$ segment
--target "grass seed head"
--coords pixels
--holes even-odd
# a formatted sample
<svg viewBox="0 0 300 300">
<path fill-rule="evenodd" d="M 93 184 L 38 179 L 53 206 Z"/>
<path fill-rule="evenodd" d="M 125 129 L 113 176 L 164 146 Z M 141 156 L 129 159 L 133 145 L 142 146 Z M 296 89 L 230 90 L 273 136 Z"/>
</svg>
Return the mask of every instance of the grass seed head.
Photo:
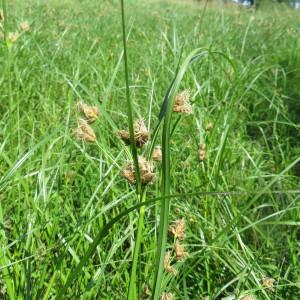
<svg viewBox="0 0 300 300">
<path fill-rule="evenodd" d="M 21 23 L 20 22 L 20 27 L 23 32 L 29 32 L 30 30 L 30 26 L 28 22 L 29 21 L 25 21 Z"/>
<path fill-rule="evenodd" d="M 155 174 L 153 171 L 153 165 L 143 157 L 139 156 L 138 161 L 140 171 L 141 181 L 143 185 L 148 185 L 146 184 L 152 183 L 155 178 Z M 123 168 L 121 172 L 121 175 L 131 184 L 132 184 L 136 183 L 136 179 L 134 165 L 132 161 L 128 161 Z"/>
<path fill-rule="evenodd" d="M 188 252 L 185 251 L 184 246 L 179 243 L 179 241 L 176 241 L 175 246 L 176 260 L 183 260 L 188 256 Z"/>
<path fill-rule="evenodd" d="M 86 119 L 88 123 L 92 123 L 99 117 L 100 113 L 97 107 L 95 106 L 90 106 L 86 104 L 82 101 L 80 101 L 77 103 L 77 107 L 80 113 L 81 112 L 83 114 Z"/>
<path fill-rule="evenodd" d="M 85 119 L 79 118 L 78 121 L 78 126 L 76 130 L 75 128 L 75 134 L 77 138 L 83 141 L 90 142 L 95 142 L 96 140 L 96 136 L 94 131 L 89 125 Z"/>
<path fill-rule="evenodd" d="M 188 114 L 192 113 L 192 107 L 189 100 L 190 96 L 190 94 L 188 90 L 184 90 L 176 96 L 175 103 L 173 108 L 173 112 L 183 113 L 187 113 Z"/>
<path fill-rule="evenodd" d="M 171 265 L 171 253 L 170 251 L 166 251 L 164 258 L 164 268 L 167 273 L 173 273 L 175 276 L 177 273 L 176 269 L 172 266 Z"/>
<path fill-rule="evenodd" d="M 8 35 L 8 41 L 12 44 L 16 42 L 20 35 L 19 32 L 9 32 Z"/>
<path fill-rule="evenodd" d="M 198 151 L 199 155 L 199 159 L 201 162 L 205 160 L 206 155 L 206 151 L 205 148 L 206 150 L 206 145 L 203 143 L 201 143 L 199 147 L 199 153 Z"/>
<path fill-rule="evenodd" d="M 148 142 L 150 135 L 146 127 L 143 119 L 138 119 L 140 120 L 136 120 L 133 125 L 134 129 L 134 135 L 136 146 L 139 148 L 141 148 Z M 126 145 L 130 145 L 130 136 L 129 132 L 124 130 L 121 130 L 117 133 Z"/>
<path fill-rule="evenodd" d="M 162 161 L 162 153 L 161 148 L 160 146 L 156 146 L 153 151 L 152 158 L 153 160 L 158 162 Z"/>
<path fill-rule="evenodd" d="M 145 299 L 151 296 L 151 291 L 148 285 L 147 284 L 145 285 L 144 286 L 142 295 L 142 299 Z"/>
<path fill-rule="evenodd" d="M 240 300 L 256 300 L 256 297 L 253 295 L 248 295 L 241 297 Z"/>
<path fill-rule="evenodd" d="M 178 219 L 180 220 L 176 220 L 173 224 L 170 225 L 168 230 L 171 235 L 175 237 L 175 238 L 179 240 L 183 240 L 185 237 L 185 220 L 183 219 Z"/>
<path fill-rule="evenodd" d="M 214 127 L 212 122 L 210 122 L 206 125 L 205 130 L 206 132 L 207 130 L 207 132 L 213 129 L 213 127 Z"/>
<path fill-rule="evenodd" d="M 274 279 L 270 277 L 266 277 L 262 279 L 262 283 L 263 287 L 264 287 L 270 291 L 273 291 L 274 289 L 274 287 L 275 279 Z"/>
<path fill-rule="evenodd" d="M 161 296 L 160 300 L 174 300 L 174 294 L 170 293 L 163 293 Z"/>
</svg>

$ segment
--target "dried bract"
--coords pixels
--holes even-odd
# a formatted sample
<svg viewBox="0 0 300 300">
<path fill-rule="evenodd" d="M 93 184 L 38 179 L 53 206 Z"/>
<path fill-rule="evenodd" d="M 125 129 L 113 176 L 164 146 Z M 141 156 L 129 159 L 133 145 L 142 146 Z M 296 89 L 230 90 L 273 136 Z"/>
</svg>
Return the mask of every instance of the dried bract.
<svg viewBox="0 0 300 300">
<path fill-rule="evenodd" d="M 136 146 L 140 148 L 142 147 L 148 142 L 150 135 L 146 127 L 143 119 L 138 119 L 140 120 L 136 120 L 133 125 L 134 129 L 134 135 Z M 120 130 L 118 134 L 120 134 L 119 135 L 126 145 L 130 145 L 130 136 L 129 132 L 124 130 Z"/>
<path fill-rule="evenodd" d="M 183 240 L 185 237 L 185 220 L 183 219 L 179 219 L 174 222 L 175 223 L 170 225 L 168 230 L 170 234 L 174 236 L 175 238 L 179 240 Z"/>
<path fill-rule="evenodd" d="M 29 21 L 25 21 L 21 23 L 20 22 L 20 27 L 23 32 L 27 32 L 30 31 L 30 26 L 28 22 Z"/>
<path fill-rule="evenodd" d="M 173 108 L 173 112 L 185 113 L 189 114 L 192 113 L 192 107 L 189 101 L 190 95 L 189 91 L 185 90 L 186 91 L 183 91 L 179 94 L 176 96 L 175 103 Z"/>
<path fill-rule="evenodd" d="M 145 285 L 144 286 L 142 295 L 142 299 L 145 299 L 151 296 L 151 292 L 149 287 L 147 284 Z"/>
<path fill-rule="evenodd" d="M 174 295 L 171 293 L 163 293 L 161 296 L 160 300 L 173 300 L 174 299 Z"/>
<path fill-rule="evenodd" d="M 96 136 L 94 131 L 89 125 L 85 119 L 79 118 L 78 121 L 78 126 L 76 130 L 75 129 L 75 134 L 77 138 L 83 141 L 89 142 L 93 142 L 96 141 Z"/>
<path fill-rule="evenodd" d="M 141 180 L 142 184 L 145 185 L 152 183 L 155 178 L 155 173 L 153 173 L 153 165 L 143 157 L 139 157 L 138 160 L 140 172 Z M 132 184 L 136 183 L 136 179 L 134 165 L 132 161 L 128 161 L 121 171 L 121 175 L 130 183 Z"/>
<path fill-rule="evenodd" d="M 179 241 L 176 241 L 175 247 L 176 259 L 177 260 L 181 260 L 185 259 L 188 255 L 188 252 L 185 251 L 184 246 L 179 243 Z"/>
<path fill-rule="evenodd" d="M 156 146 L 153 151 L 152 158 L 153 160 L 158 162 L 162 161 L 162 153 L 161 148 L 160 146 Z"/>
<path fill-rule="evenodd" d="M 176 269 L 172 266 L 171 265 L 170 260 L 171 262 L 171 252 L 169 251 L 168 250 L 165 254 L 164 259 L 164 267 L 165 271 L 169 273 L 173 273 L 175 276 L 177 273 Z"/>
<path fill-rule="evenodd" d="M 95 106 L 90 106 L 86 104 L 82 101 L 80 101 L 77 103 L 77 107 L 80 113 L 81 112 L 83 114 L 86 119 L 88 123 L 92 123 L 99 117 L 100 113 L 97 107 Z"/>
</svg>

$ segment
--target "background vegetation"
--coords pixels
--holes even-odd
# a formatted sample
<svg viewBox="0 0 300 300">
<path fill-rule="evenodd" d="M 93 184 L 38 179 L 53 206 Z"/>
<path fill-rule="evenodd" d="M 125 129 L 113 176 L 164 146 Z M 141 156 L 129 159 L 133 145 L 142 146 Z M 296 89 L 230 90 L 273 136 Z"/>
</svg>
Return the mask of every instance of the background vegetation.
<svg viewBox="0 0 300 300">
<path fill-rule="evenodd" d="M 186 260 L 174 264 L 178 274 L 165 274 L 161 290 L 174 293 L 176 299 L 201 299 L 206 296 L 217 300 L 234 294 L 236 300 L 248 294 L 255 294 L 258 299 L 300 299 L 299 231 L 300 205 L 299 185 L 300 165 L 300 89 L 300 34 L 299 13 L 280 4 L 255 11 L 242 9 L 230 4 L 224 7 L 175 1 L 141 1 L 126 1 L 129 78 L 135 118 L 143 117 L 149 129 L 153 131 L 165 93 L 174 76 L 179 59 L 198 47 L 221 52 L 223 56 L 209 55 L 191 66 L 180 86 L 180 90 L 190 89 L 193 114 L 182 117 L 171 139 L 171 193 L 177 196 L 171 199 L 170 220 L 186 219 L 185 249 L 190 253 Z M 64 284 L 68 275 L 78 263 L 101 228 L 122 211 L 135 205 L 134 189 L 119 174 L 129 155 L 116 132 L 127 127 L 122 37 L 119 1 L 13 1 L 9 2 L 7 24 L 10 32 L 15 32 L 22 21 L 28 20 L 31 31 L 22 33 L 8 49 L 0 43 L 0 205 L 0 271 L 0 299 L 54 299 Z M 64 295 L 65 299 L 126 299 L 137 223 L 137 212 L 132 212 L 111 228 L 82 272 Z M 156 203 L 146 207 L 138 280 L 141 295 L 145 285 L 152 285 L 160 205 Z M 79 99 L 99 107 L 102 116 L 93 125 L 97 138 L 96 143 L 84 143 L 74 137 L 78 114 L 76 104 Z M 160 195 L 160 165 L 156 164 L 157 180 L 148 190 L 148 200 Z M 200 143 L 206 143 L 205 162 L 199 162 L 198 149 Z M 261 283 L 266 276 L 275 279 L 271 289 Z M 213 126 L 212 130 L 204 130 L 210 122 Z M 167 248 L 173 248 L 171 238 Z"/>
</svg>

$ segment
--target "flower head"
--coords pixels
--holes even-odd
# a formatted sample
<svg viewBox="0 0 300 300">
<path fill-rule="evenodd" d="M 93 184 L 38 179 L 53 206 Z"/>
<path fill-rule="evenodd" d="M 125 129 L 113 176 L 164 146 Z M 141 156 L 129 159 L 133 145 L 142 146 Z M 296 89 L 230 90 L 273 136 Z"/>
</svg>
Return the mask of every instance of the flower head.
<svg viewBox="0 0 300 300">
<path fill-rule="evenodd" d="M 140 120 L 136 120 L 133 125 L 134 129 L 134 135 L 136 146 L 140 148 L 142 147 L 148 142 L 150 135 L 146 127 L 143 119 L 138 119 Z M 130 136 L 129 132 L 124 130 L 120 130 L 118 134 L 120 134 L 119 135 L 126 145 L 130 145 Z"/>
<path fill-rule="evenodd" d="M 153 151 L 152 158 L 155 162 L 156 161 L 160 162 L 162 159 L 162 153 L 161 148 L 160 146 L 156 146 Z"/>
<path fill-rule="evenodd" d="M 183 219 L 178 219 L 180 220 L 176 220 L 173 224 L 170 225 L 168 230 L 170 234 L 174 236 L 175 238 L 179 240 L 183 240 L 185 237 L 185 220 Z"/>
<path fill-rule="evenodd" d="M 96 136 L 94 131 L 89 125 L 85 119 L 79 118 L 78 121 L 78 126 L 76 130 L 75 128 L 75 134 L 78 139 L 88 142 L 92 142 L 96 141 Z"/>
<path fill-rule="evenodd" d="M 175 276 L 177 273 L 176 269 L 172 266 L 171 265 L 171 253 L 172 252 L 168 251 L 165 253 L 164 260 L 164 267 L 165 271 L 169 273 L 173 273 Z"/>
<path fill-rule="evenodd" d="M 25 21 L 21 23 L 20 22 L 20 27 L 23 32 L 27 32 L 30 31 L 30 26 L 28 22 L 29 21 Z"/>
<path fill-rule="evenodd" d="M 253 295 L 248 295 L 241 297 L 240 300 L 256 300 L 256 297 Z"/>
<path fill-rule="evenodd" d="M 189 114 L 192 113 L 192 107 L 189 101 L 190 95 L 189 91 L 185 90 L 184 90 L 176 96 L 175 103 L 173 108 L 173 112 L 178 112 L 185 113 Z"/>
<path fill-rule="evenodd" d="M 19 32 L 9 32 L 8 35 L 8 40 L 11 44 L 12 43 L 16 42 L 20 35 Z"/>
<path fill-rule="evenodd" d="M 212 122 L 210 122 L 206 125 L 205 130 L 206 132 L 207 130 L 207 132 L 213 129 L 214 126 Z"/>
<path fill-rule="evenodd" d="M 182 260 L 186 258 L 188 256 L 188 252 L 185 251 L 184 246 L 179 243 L 179 241 L 176 241 L 175 246 L 176 259 L 178 260 Z"/>
<path fill-rule="evenodd" d="M 264 287 L 269 290 L 272 291 L 274 290 L 274 287 L 275 279 L 274 279 L 270 277 L 266 277 L 262 279 L 262 283 L 263 287 Z"/>
<path fill-rule="evenodd" d="M 205 160 L 206 152 L 206 145 L 203 143 L 201 143 L 199 147 L 199 159 L 201 162 Z"/>
<path fill-rule="evenodd" d="M 83 114 L 86 119 L 88 123 L 92 123 L 99 117 L 100 113 L 97 107 L 95 106 L 90 106 L 86 104 L 82 101 L 80 101 L 77 103 L 77 107 L 80 113 L 81 112 Z"/>
<path fill-rule="evenodd" d="M 173 300 L 174 299 L 174 295 L 171 293 L 163 293 L 161 296 L 160 300 Z"/>
<path fill-rule="evenodd" d="M 153 171 L 153 165 L 143 157 L 139 156 L 141 157 L 138 157 L 138 162 L 140 171 L 141 181 L 143 185 L 148 185 L 146 184 L 152 183 L 155 178 L 155 174 Z M 132 161 L 128 161 L 121 171 L 121 175 L 130 183 L 132 184 L 136 183 L 136 177 L 135 172 L 134 165 Z"/>
</svg>

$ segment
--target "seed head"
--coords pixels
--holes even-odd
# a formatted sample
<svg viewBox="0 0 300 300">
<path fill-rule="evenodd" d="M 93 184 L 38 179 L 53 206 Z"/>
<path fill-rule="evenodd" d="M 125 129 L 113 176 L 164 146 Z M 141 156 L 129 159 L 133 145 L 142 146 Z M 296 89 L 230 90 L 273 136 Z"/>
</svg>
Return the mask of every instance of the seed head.
<svg viewBox="0 0 300 300">
<path fill-rule="evenodd" d="M 139 157 L 138 160 L 139 167 L 140 171 L 141 181 L 143 185 L 148 185 L 146 184 L 152 183 L 155 178 L 155 173 L 153 173 L 153 165 L 143 157 Z M 121 175 L 131 184 L 132 184 L 136 183 L 136 179 L 134 165 L 132 161 L 127 161 L 121 172 Z"/>
<path fill-rule="evenodd" d="M 29 21 L 25 21 L 21 23 L 20 22 L 20 27 L 23 32 L 27 32 L 30 31 L 30 26 L 28 22 Z"/>
<path fill-rule="evenodd" d="M 16 42 L 20 35 L 19 32 L 9 32 L 8 35 L 8 40 L 11 44 L 12 43 Z"/>
<path fill-rule="evenodd" d="M 133 125 L 134 129 L 134 134 L 135 142 L 137 147 L 141 148 L 148 142 L 150 135 L 146 127 L 143 119 L 138 119 L 140 120 L 136 120 Z M 124 130 L 120 130 L 118 133 L 121 138 L 126 145 L 130 145 L 130 136 L 129 132 Z"/>
<path fill-rule="evenodd" d="M 146 283 L 146 285 L 144 285 L 142 296 L 143 299 L 145 299 L 151 296 L 151 292 L 149 287 Z"/>
<path fill-rule="evenodd" d="M 153 151 L 152 158 L 153 160 L 158 162 L 162 161 L 162 153 L 161 148 L 160 146 L 156 146 Z"/>
<path fill-rule="evenodd" d="M 173 273 L 175 276 L 177 273 L 176 269 L 172 266 L 171 265 L 171 253 L 172 252 L 168 251 L 165 253 L 164 260 L 164 267 L 165 271 L 169 273 Z"/>
<path fill-rule="evenodd" d="M 201 299 L 203 300 L 210 300 L 210 297 L 208 296 L 206 296 Z"/>
<path fill-rule="evenodd" d="M 77 103 L 77 107 L 80 113 L 81 112 L 83 114 L 86 119 L 88 123 L 92 123 L 99 117 L 100 113 L 97 107 L 95 106 L 90 106 L 86 104 L 82 101 L 80 101 Z"/>
<path fill-rule="evenodd" d="M 274 279 L 270 277 L 266 277 L 262 279 L 262 283 L 263 287 L 264 287 L 269 290 L 272 291 L 274 290 L 274 287 L 275 279 Z"/>
<path fill-rule="evenodd" d="M 175 103 L 173 108 L 173 112 L 185 113 L 189 114 L 192 113 L 192 107 L 189 101 L 190 95 L 189 91 L 188 90 L 184 90 L 176 96 Z"/>
<path fill-rule="evenodd" d="M 213 127 L 214 127 L 212 122 L 210 122 L 206 125 L 205 130 L 205 131 L 209 131 L 213 129 Z"/>
<path fill-rule="evenodd" d="M 175 246 L 176 260 L 183 260 L 188 256 L 188 252 L 185 252 L 184 250 L 184 246 L 179 243 L 179 241 L 176 241 Z"/>
<path fill-rule="evenodd" d="M 87 121 L 81 118 L 79 118 L 78 121 L 78 126 L 76 130 L 75 128 L 75 134 L 77 138 L 83 141 L 90 142 L 95 142 L 96 140 L 96 136 L 94 130 L 88 125 Z"/>
<path fill-rule="evenodd" d="M 183 240 L 185 237 L 185 220 L 183 219 L 178 219 L 180 220 L 176 220 L 173 224 L 170 225 L 168 230 L 171 235 L 175 237 L 175 238 L 179 240 Z"/>
<path fill-rule="evenodd" d="M 206 145 L 203 143 L 201 143 L 199 147 L 199 159 L 201 162 L 205 160 L 206 152 Z"/>
<path fill-rule="evenodd" d="M 160 300 L 173 300 L 174 298 L 174 294 L 170 293 L 163 293 L 161 296 Z"/>
<path fill-rule="evenodd" d="M 256 300 L 256 297 L 253 295 L 248 295 L 244 296 L 241 298 L 239 299 L 242 300 Z"/>
</svg>

